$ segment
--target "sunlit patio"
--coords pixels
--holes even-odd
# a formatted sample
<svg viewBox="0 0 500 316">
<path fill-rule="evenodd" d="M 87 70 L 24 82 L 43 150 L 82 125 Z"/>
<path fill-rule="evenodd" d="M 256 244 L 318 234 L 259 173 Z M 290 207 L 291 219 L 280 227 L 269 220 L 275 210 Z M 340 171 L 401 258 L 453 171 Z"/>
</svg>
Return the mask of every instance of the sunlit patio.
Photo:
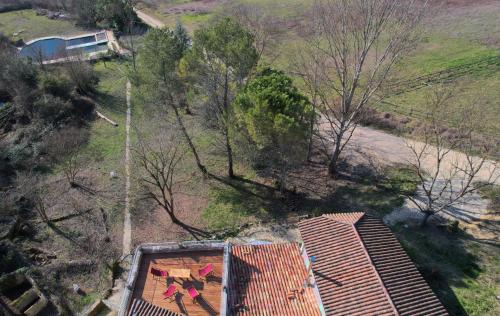
<svg viewBox="0 0 500 316">
<path fill-rule="evenodd" d="M 147 254 L 143 255 L 140 263 L 132 299 L 141 299 L 152 304 L 169 310 L 173 312 L 189 315 L 216 315 L 220 314 L 221 292 L 221 285 L 223 269 L 223 249 L 214 250 L 178 251 Z M 202 269 L 211 266 L 209 275 L 204 278 Z M 155 270 L 162 271 L 163 275 L 154 272 Z M 200 294 L 193 299 L 193 294 Z"/>
</svg>

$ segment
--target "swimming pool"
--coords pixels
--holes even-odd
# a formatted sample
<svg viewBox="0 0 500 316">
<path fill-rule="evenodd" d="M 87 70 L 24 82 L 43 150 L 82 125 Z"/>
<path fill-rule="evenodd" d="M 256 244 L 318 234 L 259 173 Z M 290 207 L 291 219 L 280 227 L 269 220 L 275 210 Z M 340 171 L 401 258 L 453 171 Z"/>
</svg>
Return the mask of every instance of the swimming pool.
<svg viewBox="0 0 500 316">
<path fill-rule="evenodd" d="M 53 37 L 40 39 L 29 42 L 21 49 L 19 54 L 24 57 L 27 57 L 35 59 L 41 59 L 44 61 L 67 57 L 69 55 L 74 55 L 81 52 L 89 54 L 107 50 L 107 37 L 99 36 L 100 40 L 98 42 L 96 35 L 100 35 L 101 33 L 95 34 L 69 38 Z"/>
</svg>

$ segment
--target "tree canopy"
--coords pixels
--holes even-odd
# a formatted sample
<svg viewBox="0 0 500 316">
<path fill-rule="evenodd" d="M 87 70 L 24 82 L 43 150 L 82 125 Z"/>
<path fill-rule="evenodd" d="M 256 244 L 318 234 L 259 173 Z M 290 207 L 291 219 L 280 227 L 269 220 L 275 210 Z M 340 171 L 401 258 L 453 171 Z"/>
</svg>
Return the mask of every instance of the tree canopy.
<svg viewBox="0 0 500 316">
<path fill-rule="evenodd" d="M 172 31 L 168 28 L 164 28 L 162 29 L 150 29 L 145 36 L 142 49 L 139 55 L 139 59 L 144 68 L 147 69 L 149 74 L 154 77 L 161 80 L 164 84 L 169 84 L 177 81 L 177 69 L 184 52 L 182 44 Z"/>
<path fill-rule="evenodd" d="M 198 61 L 205 64 L 223 66 L 224 70 L 229 70 L 237 79 L 241 79 L 245 78 L 257 62 L 258 55 L 253 45 L 254 39 L 252 34 L 232 18 L 226 17 L 207 27 L 195 31 L 194 38 L 193 52 Z"/>
<path fill-rule="evenodd" d="M 281 184 L 283 190 L 285 180 L 286 168 L 290 165 L 305 158 L 305 144 L 308 139 L 310 130 L 308 127 L 313 117 L 313 109 L 307 97 L 300 93 L 298 89 L 293 85 L 292 79 L 280 71 L 267 68 L 260 72 L 253 80 L 249 81 L 243 92 L 238 95 L 234 101 L 236 115 L 240 124 L 244 127 L 251 139 L 260 150 L 265 149 L 268 159 L 274 151 L 276 155 L 272 158 L 278 161 L 281 168 Z"/>
<path fill-rule="evenodd" d="M 205 28 L 195 31 L 193 47 L 188 57 L 188 67 L 206 100 L 205 105 L 206 120 L 211 126 L 219 130 L 223 137 L 227 156 L 229 177 L 234 177 L 232 139 L 230 133 L 231 119 L 232 113 L 231 104 L 234 97 L 241 88 L 246 78 L 258 62 L 258 54 L 253 45 L 253 35 L 232 18 L 227 17 L 219 20 Z"/>
<path fill-rule="evenodd" d="M 308 135 L 308 125 L 312 115 L 312 107 L 307 97 L 300 93 L 290 78 L 280 71 L 268 68 L 259 73 L 256 78 L 250 81 L 245 89 L 235 100 L 239 120 L 243 123 L 252 139 L 257 144 L 262 147 L 266 146 L 270 143 L 282 143 L 288 140 L 295 141 L 305 140 Z"/>
</svg>

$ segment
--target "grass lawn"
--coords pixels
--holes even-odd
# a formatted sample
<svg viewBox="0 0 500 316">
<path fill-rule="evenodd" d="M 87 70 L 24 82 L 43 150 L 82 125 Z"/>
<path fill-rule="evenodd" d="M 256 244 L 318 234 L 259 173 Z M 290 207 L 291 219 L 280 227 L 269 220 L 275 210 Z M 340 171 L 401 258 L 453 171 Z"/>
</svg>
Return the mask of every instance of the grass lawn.
<svg viewBox="0 0 500 316">
<path fill-rule="evenodd" d="M 25 42 L 36 38 L 55 35 L 74 35 L 84 33 L 90 31 L 75 25 L 74 21 L 68 20 L 49 19 L 45 16 L 37 16 L 34 10 L 28 9 L 30 10 L 22 10 L 0 13 L 0 32 L 15 40 L 23 39 Z M 20 33 L 15 36 L 13 35 L 16 33 Z"/>
<path fill-rule="evenodd" d="M 98 85 L 97 104 L 97 110 L 118 124 L 118 126 L 114 126 L 102 119 L 98 118 L 92 122 L 90 126 L 91 131 L 87 149 L 98 152 L 101 157 L 101 168 L 120 168 L 121 162 L 124 155 L 125 133 L 126 109 L 126 103 L 125 92 L 127 79 L 124 72 L 124 65 L 118 61 L 108 62 L 94 63 L 94 68 L 100 80 Z"/>
<path fill-rule="evenodd" d="M 500 252 L 497 246 L 470 240 L 461 232 L 451 233 L 434 228 L 406 227 L 398 225 L 392 228 L 405 248 L 407 252 L 417 265 L 433 289 L 452 315 L 500 315 L 500 306 L 496 297 L 500 290 Z"/>
</svg>

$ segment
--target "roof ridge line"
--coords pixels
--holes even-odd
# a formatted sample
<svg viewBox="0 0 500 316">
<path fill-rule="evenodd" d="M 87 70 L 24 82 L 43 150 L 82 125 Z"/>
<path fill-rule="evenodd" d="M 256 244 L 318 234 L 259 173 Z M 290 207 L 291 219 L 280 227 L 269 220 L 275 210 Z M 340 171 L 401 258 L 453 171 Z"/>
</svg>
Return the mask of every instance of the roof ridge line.
<svg viewBox="0 0 500 316">
<path fill-rule="evenodd" d="M 351 225 L 354 231 L 357 240 L 358 240 L 362 247 L 363 252 L 368 260 L 371 267 L 374 271 L 376 275 L 376 277 L 382 287 L 382 289 L 388 300 L 392 308 L 395 313 L 395 315 L 400 315 L 392 300 L 392 299 L 383 281 L 380 276 L 378 271 L 373 263 L 373 262 L 355 226 L 356 223 L 351 224 Z"/>
<path fill-rule="evenodd" d="M 356 211 L 354 212 L 348 212 L 332 213 L 322 214 L 320 217 L 326 218 L 334 222 L 339 223 L 350 225 L 354 225 L 356 224 L 363 218 L 367 215 L 366 212 L 360 211 Z M 345 221 L 332 218 L 335 215 L 343 215 L 345 214 L 361 214 L 361 216 L 354 222 Z"/>
</svg>

